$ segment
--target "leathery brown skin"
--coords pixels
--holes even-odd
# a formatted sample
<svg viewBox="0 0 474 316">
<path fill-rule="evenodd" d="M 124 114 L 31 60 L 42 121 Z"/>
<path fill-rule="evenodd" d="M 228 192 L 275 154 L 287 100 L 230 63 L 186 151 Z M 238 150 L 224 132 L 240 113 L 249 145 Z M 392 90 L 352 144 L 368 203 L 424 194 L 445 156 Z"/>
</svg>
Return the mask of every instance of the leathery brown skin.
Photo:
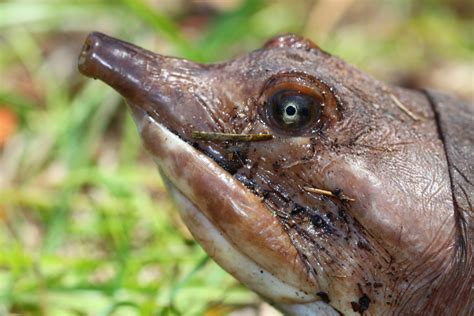
<svg viewBox="0 0 474 316">
<path fill-rule="evenodd" d="M 180 59 L 162 56 L 98 33 L 91 33 L 87 39 L 79 59 L 79 69 L 85 75 L 103 80 L 125 97 L 131 108 L 145 146 L 153 154 L 188 227 L 207 252 L 225 269 L 277 307 L 290 314 L 448 314 L 470 314 L 472 310 L 472 205 L 468 197 L 468 209 L 455 209 L 445 152 L 436 121 L 436 114 L 425 93 L 385 85 L 321 50 L 311 42 L 293 35 L 285 35 L 272 39 L 261 49 L 222 64 L 203 65 Z M 289 132 L 276 128 L 264 108 L 277 87 L 294 88 L 316 95 L 321 99 L 321 114 L 308 128 Z M 236 133 L 271 133 L 274 139 L 263 142 L 197 141 L 191 137 L 192 131 Z M 344 193 L 355 201 L 308 192 L 306 186 Z M 419 119 L 412 118 L 408 113 L 414 113 Z"/>
</svg>

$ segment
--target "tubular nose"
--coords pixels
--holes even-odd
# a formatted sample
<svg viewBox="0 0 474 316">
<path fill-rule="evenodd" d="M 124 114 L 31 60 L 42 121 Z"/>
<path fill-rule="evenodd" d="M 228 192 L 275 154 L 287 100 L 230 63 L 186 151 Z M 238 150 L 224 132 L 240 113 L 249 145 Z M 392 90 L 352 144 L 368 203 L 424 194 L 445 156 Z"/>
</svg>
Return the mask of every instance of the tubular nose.
<svg viewBox="0 0 474 316">
<path fill-rule="evenodd" d="M 97 32 L 94 32 L 89 34 L 84 43 L 82 50 L 79 55 L 78 62 L 78 69 L 85 76 L 101 80 L 116 90 L 124 97 L 130 101 L 143 101 L 147 96 L 146 83 L 151 73 L 155 69 L 159 69 L 159 56 L 134 45 Z"/>
<path fill-rule="evenodd" d="M 93 70 L 97 70 L 97 67 L 94 67 L 94 63 L 97 63 L 97 56 L 96 52 L 101 46 L 102 38 L 106 35 L 96 32 L 94 32 L 89 34 L 84 43 L 78 60 L 78 67 L 80 72 L 85 75 L 91 77 L 97 78 L 97 74 Z"/>
</svg>

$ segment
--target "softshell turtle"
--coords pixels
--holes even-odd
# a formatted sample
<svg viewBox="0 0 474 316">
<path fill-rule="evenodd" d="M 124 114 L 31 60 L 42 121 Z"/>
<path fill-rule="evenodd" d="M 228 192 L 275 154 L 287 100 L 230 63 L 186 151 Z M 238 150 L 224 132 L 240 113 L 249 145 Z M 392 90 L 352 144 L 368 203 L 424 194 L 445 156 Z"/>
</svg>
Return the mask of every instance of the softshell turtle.
<svg viewBox="0 0 474 316">
<path fill-rule="evenodd" d="M 90 33 L 79 56 L 79 69 L 84 75 L 104 81 L 127 99 L 145 146 L 154 158 L 185 223 L 196 239 L 214 260 L 235 277 L 285 313 L 300 315 L 350 315 L 354 314 L 393 315 L 409 314 L 446 315 L 473 314 L 472 270 L 474 181 L 473 124 L 474 111 L 472 106 L 435 91 L 403 89 L 380 82 L 322 50 L 309 40 L 293 35 L 278 36 L 269 41 L 260 49 L 224 63 L 205 65 L 181 59 L 163 56 L 99 33 Z"/>
</svg>

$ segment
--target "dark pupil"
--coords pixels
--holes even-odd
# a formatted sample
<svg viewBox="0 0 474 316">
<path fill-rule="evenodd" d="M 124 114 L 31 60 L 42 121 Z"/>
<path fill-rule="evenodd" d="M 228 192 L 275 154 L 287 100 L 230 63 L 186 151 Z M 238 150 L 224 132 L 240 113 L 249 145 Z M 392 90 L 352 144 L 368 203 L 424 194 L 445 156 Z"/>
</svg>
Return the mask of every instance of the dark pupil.
<svg viewBox="0 0 474 316">
<path fill-rule="evenodd" d="M 285 130 L 297 130 L 305 127 L 318 118 L 320 110 L 320 101 L 316 99 L 312 96 L 300 93 L 298 91 L 288 90 L 284 90 L 276 93 L 269 98 L 268 101 L 270 119 L 279 127 Z"/>
<path fill-rule="evenodd" d="M 296 108 L 294 106 L 290 105 L 291 106 L 286 107 L 286 111 L 287 115 L 292 116 L 296 114 Z"/>
</svg>

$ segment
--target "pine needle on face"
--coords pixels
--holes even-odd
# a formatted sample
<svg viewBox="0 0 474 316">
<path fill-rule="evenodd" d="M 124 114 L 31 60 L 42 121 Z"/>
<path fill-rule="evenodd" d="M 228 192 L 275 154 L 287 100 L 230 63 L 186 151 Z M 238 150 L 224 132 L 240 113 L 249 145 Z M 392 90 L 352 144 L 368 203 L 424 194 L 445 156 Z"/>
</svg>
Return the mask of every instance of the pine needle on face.
<svg viewBox="0 0 474 316">
<path fill-rule="evenodd" d="M 192 138 L 196 140 L 219 141 L 232 141 L 247 142 L 262 141 L 274 139 L 272 134 L 242 134 L 226 133 L 210 132 L 192 131 Z"/>
</svg>

